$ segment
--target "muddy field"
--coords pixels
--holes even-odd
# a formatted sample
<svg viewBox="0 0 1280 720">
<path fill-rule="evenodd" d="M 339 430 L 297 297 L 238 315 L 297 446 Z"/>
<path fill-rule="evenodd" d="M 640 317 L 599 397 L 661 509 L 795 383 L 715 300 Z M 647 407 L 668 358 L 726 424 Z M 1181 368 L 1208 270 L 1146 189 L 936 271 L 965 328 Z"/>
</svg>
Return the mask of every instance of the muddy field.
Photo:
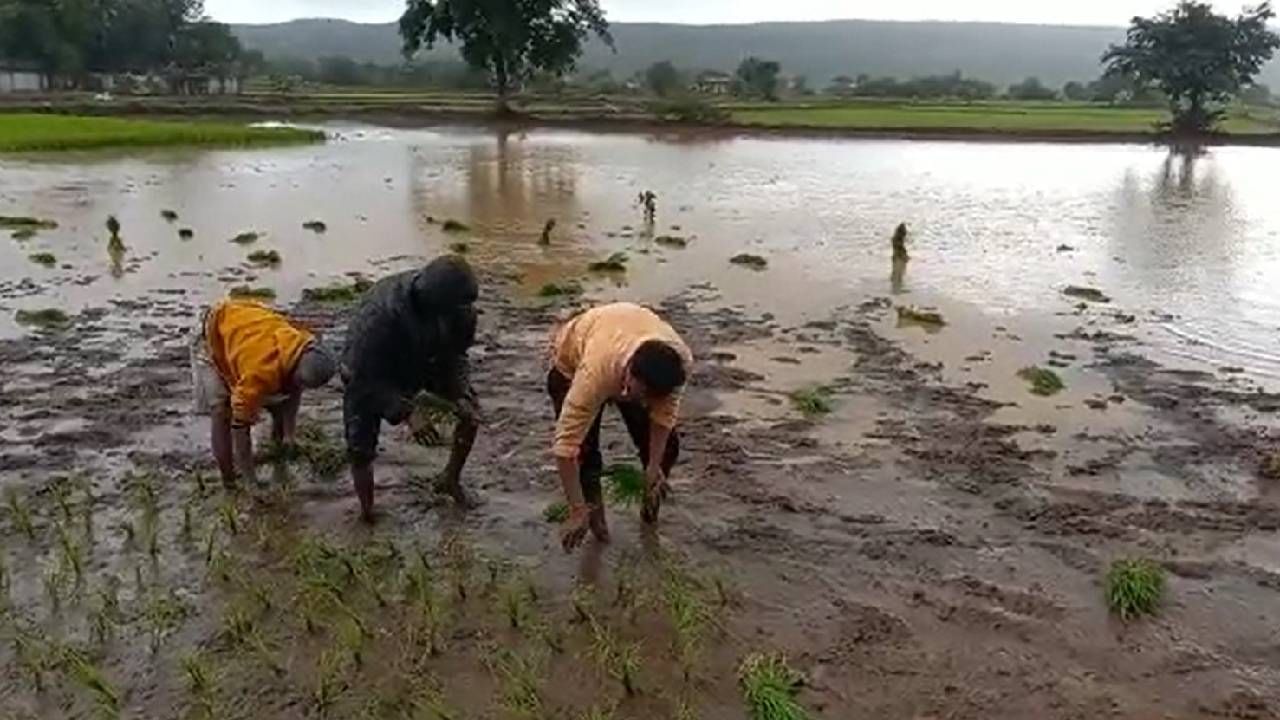
<svg viewBox="0 0 1280 720">
<path fill-rule="evenodd" d="M 814 284 L 801 313 L 781 289 L 798 278 L 784 253 L 765 246 L 771 265 L 757 273 L 725 262 L 740 246 L 676 248 L 575 207 L 584 227 L 614 240 L 533 264 L 486 240 L 535 232 L 543 218 L 475 194 L 470 219 L 493 214 L 466 242 L 486 282 L 475 375 L 488 420 L 464 479 L 485 504 L 466 514 L 424 489 L 444 462 L 443 449 L 417 447 L 403 430 L 384 430 L 377 525 L 361 526 L 341 461 L 339 388 L 306 397 L 304 458 L 274 467 L 271 489 L 228 495 L 214 479 L 205 424 L 189 416 L 188 329 L 209 288 L 262 280 L 209 245 L 188 271 L 174 270 L 192 251 L 132 247 L 120 263 L 117 294 L 88 293 L 110 277 L 100 252 L 51 277 L 24 269 L 0 286 L 7 315 L 71 298 L 65 327 L 21 330 L 0 341 L 0 472 L 6 612 L 0 642 L 0 717 L 746 718 L 738 666 L 751 653 L 780 651 L 804 677 L 798 700 L 817 718 L 1268 718 L 1280 716 L 1280 490 L 1261 473 L 1274 450 L 1279 397 L 1243 368 L 1175 366 L 1150 338 L 1167 319 L 1145 303 L 1085 301 L 1042 286 L 1040 322 L 993 317 L 956 302 L 939 302 L 948 324 L 937 328 L 898 315 L 938 293 L 926 245 L 908 269 L 891 273 L 887 243 L 873 273 L 891 282 L 837 294 Z M 634 508 L 613 506 L 614 544 L 565 556 L 543 511 L 559 498 L 548 448 L 552 420 L 541 358 L 550 325 L 578 305 L 609 297 L 637 297 L 658 306 L 687 337 L 699 360 L 686 410 L 685 452 L 657 533 L 643 531 Z M 1158 616 L 1125 624 L 1107 612 L 1102 581 L 1112 560 L 1151 557 L 1169 573 L 1165 600 Z M 585 300 L 539 300 L 535 288 L 576 262 L 621 247 L 634 257 L 625 279 L 589 279 Z M 339 345 L 350 304 L 294 301 L 293 287 L 329 281 L 293 272 L 279 304 Z M 1057 369 L 1068 386 L 1054 397 L 1036 397 L 1016 373 L 1030 363 Z M 367 257 L 351 268 L 371 277 L 424 262 L 437 251 Z M 668 267 L 675 276 L 710 254 L 721 270 L 703 281 L 654 282 Z M 805 417 L 789 395 L 820 385 L 831 412 Z M 605 431 L 607 460 L 632 458 L 619 422 L 611 416 Z M 696 212 L 679 219 L 688 232 L 714 232 Z M 428 246 L 459 242 L 423 225 Z M 765 291 L 748 303 L 739 289 L 754 283 Z M 339 266 L 361 249 L 333 249 Z M 554 177 L 538 192 L 563 193 Z M 285 245 L 286 265 L 302 251 Z"/>
</svg>

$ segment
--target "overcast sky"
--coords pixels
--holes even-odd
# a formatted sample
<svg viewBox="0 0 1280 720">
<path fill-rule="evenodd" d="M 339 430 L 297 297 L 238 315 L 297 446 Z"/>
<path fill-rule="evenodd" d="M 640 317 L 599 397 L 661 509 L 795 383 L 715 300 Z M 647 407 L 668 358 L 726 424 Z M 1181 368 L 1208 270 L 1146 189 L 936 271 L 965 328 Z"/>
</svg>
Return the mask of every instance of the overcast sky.
<svg viewBox="0 0 1280 720">
<path fill-rule="evenodd" d="M 710 0 L 601 0 L 611 21 L 695 23 L 734 23 L 772 21 L 820 20 L 842 18 L 916 20 L 930 19 L 1002 21 L 1065 24 L 1124 25 L 1134 14 L 1151 14 L 1172 6 L 1175 0 L 967 0 L 918 0 L 892 3 L 877 0 Z M 364 22 L 387 22 L 399 17 L 405 0 L 205 0 L 206 12 L 218 21 L 238 23 L 280 22 L 301 17 L 335 17 Z M 1244 3 L 1215 2 L 1217 9 L 1235 14 Z"/>
</svg>

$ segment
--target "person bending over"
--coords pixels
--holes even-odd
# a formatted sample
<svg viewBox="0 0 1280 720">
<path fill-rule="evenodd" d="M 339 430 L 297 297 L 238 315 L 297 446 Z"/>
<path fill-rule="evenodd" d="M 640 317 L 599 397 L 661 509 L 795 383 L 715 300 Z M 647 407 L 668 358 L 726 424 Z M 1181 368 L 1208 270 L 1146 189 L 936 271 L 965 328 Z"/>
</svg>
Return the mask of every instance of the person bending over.
<svg viewBox="0 0 1280 720">
<path fill-rule="evenodd" d="M 604 405 L 617 406 L 645 469 L 646 484 L 642 515 L 644 523 L 657 523 L 660 505 L 668 489 L 667 479 L 679 455 L 679 434 L 676 429 L 680 402 L 692 362 L 690 350 L 674 329 L 653 312 L 636 304 L 615 303 L 586 311 L 570 320 L 554 334 L 552 366 L 546 382 L 557 418 L 553 451 L 571 513 L 562 531 L 562 544 L 567 552 L 580 545 L 588 529 L 600 542 L 608 542 L 609 535 L 601 488 L 603 465 L 599 439 Z"/>
</svg>

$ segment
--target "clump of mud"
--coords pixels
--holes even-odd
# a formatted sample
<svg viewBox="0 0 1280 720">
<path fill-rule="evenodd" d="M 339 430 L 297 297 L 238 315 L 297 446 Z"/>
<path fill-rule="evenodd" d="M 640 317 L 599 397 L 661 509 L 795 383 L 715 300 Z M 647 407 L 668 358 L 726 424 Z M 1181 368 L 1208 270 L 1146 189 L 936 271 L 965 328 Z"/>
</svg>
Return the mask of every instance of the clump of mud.
<svg viewBox="0 0 1280 720">
<path fill-rule="evenodd" d="M 70 318 L 64 311 L 54 308 L 33 310 L 18 310 L 15 316 L 16 322 L 22 325 L 42 329 L 61 329 L 71 326 Z"/>
<path fill-rule="evenodd" d="M 282 262 L 282 257 L 277 250 L 258 250 L 251 253 L 247 256 L 247 260 L 252 264 L 259 267 L 268 268 L 278 267 Z"/>
<path fill-rule="evenodd" d="M 733 256 L 729 263 L 755 270 L 765 270 L 768 266 L 768 260 L 761 256 L 747 253 L 744 253 Z"/>
<path fill-rule="evenodd" d="M 253 244 L 259 240 L 261 236 L 257 231 L 247 231 L 238 234 L 232 238 L 230 242 L 241 245 Z"/>
<path fill-rule="evenodd" d="M 1088 302 L 1105 303 L 1109 303 L 1111 299 L 1100 290 L 1092 287 L 1072 286 L 1068 286 L 1062 290 L 1062 294 L 1066 296 L 1083 300 Z"/>
<path fill-rule="evenodd" d="M 615 252 L 604 260 L 592 262 L 588 266 L 589 272 L 602 273 L 625 273 L 627 270 L 628 257 L 626 253 L 620 252 Z"/>
<path fill-rule="evenodd" d="M 1030 383 L 1030 391 L 1034 394 L 1047 397 L 1057 394 L 1065 389 L 1065 384 L 1057 373 L 1050 369 L 1037 366 L 1031 366 L 1018 371 L 1018 377 Z"/>
</svg>

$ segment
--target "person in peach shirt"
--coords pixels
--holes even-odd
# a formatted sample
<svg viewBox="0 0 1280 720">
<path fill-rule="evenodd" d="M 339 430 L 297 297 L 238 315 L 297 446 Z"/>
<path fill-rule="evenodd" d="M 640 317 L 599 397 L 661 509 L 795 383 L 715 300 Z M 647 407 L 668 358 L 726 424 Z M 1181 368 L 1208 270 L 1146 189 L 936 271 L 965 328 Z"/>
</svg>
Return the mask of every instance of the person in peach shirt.
<svg viewBox="0 0 1280 720">
<path fill-rule="evenodd" d="M 668 477 L 679 456 L 678 416 L 682 395 L 693 361 L 689 348 L 674 329 L 651 310 L 629 303 L 616 303 L 588 310 L 575 316 L 556 331 L 552 349 L 552 365 L 546 381 L 557 417 L 553 453 L 571 513 L 562 530 L 562 544 L 567 552 L 579 546 L 589 530 L 601 543 L 610 541 L 601 488 L 603 464 L 599 437 L 604 406 L 611 404 L 618 408 L 645 468 L 646 490 L 641 519 L 650 524 L 657 522 L 660 506 L 668 490 Z"/>
</svg>

